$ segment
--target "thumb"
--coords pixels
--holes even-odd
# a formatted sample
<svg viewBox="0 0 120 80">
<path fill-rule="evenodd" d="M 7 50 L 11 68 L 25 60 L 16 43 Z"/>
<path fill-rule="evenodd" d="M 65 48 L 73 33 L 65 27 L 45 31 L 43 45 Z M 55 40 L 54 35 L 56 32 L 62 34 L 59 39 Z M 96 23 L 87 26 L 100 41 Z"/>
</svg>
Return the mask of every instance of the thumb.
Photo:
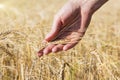
<svg viewBox="0 0 120 80">
<path fill-rule="evenodd" d="M 58 34 L 60 31 L 62 25 L 61 18 L 59 17 L 55 17 L 53 23 L 53 25 L 51 29 L 50 34 L 49 32 L 45 39 L 45 41 L 49 41 L 48 42 L 53 40 Z"/>
</svg>

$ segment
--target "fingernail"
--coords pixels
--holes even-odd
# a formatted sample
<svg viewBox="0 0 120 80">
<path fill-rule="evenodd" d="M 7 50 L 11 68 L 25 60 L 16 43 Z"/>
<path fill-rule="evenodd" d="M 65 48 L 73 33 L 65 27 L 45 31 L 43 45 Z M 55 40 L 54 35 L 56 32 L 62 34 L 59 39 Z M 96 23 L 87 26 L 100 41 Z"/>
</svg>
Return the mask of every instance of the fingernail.
<svg viewBox="0 0 120 80">
<path fill-rule="evenodd" d="M 48 51 L 44 50 L 46 51 L 43 51 L 44 56 L 45 55 L 48 54 Z"/>
<path fill-rule="evenodd" d="M 69 49 L 65 47 L 64 46 L 63 50 L 66 51 Z"/>
<path fill-rule="evenodd" d="M 38 55 L 40 58 L 43 54 L 44 53 L 38 53 Z"/>
<path fill-rule="evenodd" d="M 49 41 L 43 40 L 42 43 L 47 43 Z"/>
<path fill-rule="evenodd" d="M 52 49 L 52 52 L 55 53 L 57 52 L 57 49 Z"/>
</svg>

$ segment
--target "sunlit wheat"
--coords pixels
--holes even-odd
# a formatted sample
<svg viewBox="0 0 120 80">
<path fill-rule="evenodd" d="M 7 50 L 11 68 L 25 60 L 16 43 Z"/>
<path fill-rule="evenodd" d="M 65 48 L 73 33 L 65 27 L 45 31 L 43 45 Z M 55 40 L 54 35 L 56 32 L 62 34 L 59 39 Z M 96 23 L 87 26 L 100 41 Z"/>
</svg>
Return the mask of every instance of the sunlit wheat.
<svg viewBox="0 0 120 80">
<path fill-rule="evenodd" d="M 119 7 L 120 0 L 109 0 L 109 2 L 105 5 L 94 15 L 91 23 L 86 33 L 86 34 L 77 46 L 69 51 L 56 53 L 52 53 L 48 55 L 45 55 L 39 58 L 37 55 L 37 52 L 46 45 L 42 44 L 42 42 L 45 36 L 50 30 L 55 13 L 64 5 L 67 0 L 12 0 L 0 0 L 1 4 L 0 5 L 0 80 L 120 80 L 120 26 L 119 28 L 120 22 L 120 5 Z M 51 43 L 53 44 L 60 43 L 64 43 L 64 40 L 59 42 Z M 66 40 L 65 43 L 67 42 Z"/>
</svg>

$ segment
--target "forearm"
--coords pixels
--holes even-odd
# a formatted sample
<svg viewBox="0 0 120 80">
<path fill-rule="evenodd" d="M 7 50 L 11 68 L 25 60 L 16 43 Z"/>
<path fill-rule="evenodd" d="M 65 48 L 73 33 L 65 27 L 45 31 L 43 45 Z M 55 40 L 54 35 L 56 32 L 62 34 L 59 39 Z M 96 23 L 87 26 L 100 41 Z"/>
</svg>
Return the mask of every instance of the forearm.
<svg viewBox="0 0 120 80">
<path fill-rule="evenodd" d="M 109 0 L 69 0 L 72 2 L 76 3 L 83 4 L 89 1 L 92 1 L 94 3 L 101 2 L 99 3 L 103 2 L 107 2 Z"/>
<path fill-rule="evenodd" d="M 93 13 L 97 10 L 104 4 L 109 0 L 82 0 L 84 1 L 82 5 L 85 6 L 87 6 L 91 13 Z"/>
<path fill-rule="evenodd" d="M 77 5 L 78 5 L 82 8 L 86 8 L 92 12 L 93 13 L 98 9 L 105 3 L 109 0 L 69 0 L 72 2 Z"/>
</svg>

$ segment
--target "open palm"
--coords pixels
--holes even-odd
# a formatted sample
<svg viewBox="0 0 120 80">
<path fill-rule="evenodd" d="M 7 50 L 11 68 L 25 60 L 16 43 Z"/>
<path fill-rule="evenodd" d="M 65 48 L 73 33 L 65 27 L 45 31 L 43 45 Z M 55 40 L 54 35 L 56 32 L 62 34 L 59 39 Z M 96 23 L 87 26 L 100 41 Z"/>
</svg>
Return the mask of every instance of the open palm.
<svg viewBox="0 0 120 80">
<path fill-rule="evenodd" d="M 44 54 L 49 54 L 51 52 L 58 52 L 63 50 L 65 51 L 72 48 L 73 47 L 80 41 L 84 34 L 90 22 L 91 18 L 93 12 L 91 11 L 90 10 L 88 6 L 90 5 L 87 6 L 88 8 L 85 7 L 74 3 L 72 2 L 68 2 L 58 13 L 55 17 L 55 19 L 54 19 L 52 28 L 49 34 L 46 36 L 45 41 L 49 42 L 53 42 L 59 40 L 66 40 L 66 42 L 65 43 L 51 44 L 48 45 L 42 49 L 38 52 L 38 55 L 41 56 Z"/>
</svg>

